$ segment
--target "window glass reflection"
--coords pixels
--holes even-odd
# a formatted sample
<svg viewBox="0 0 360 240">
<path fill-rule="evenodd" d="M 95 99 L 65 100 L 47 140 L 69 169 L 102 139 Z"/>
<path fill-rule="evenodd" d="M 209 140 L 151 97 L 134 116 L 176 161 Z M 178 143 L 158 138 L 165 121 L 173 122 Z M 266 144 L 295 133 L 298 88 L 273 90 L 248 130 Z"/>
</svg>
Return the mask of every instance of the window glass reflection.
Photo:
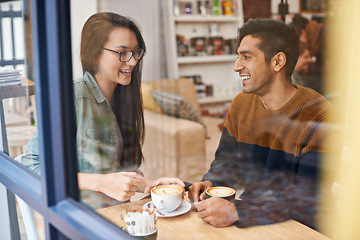
<svg viewBox="0 0 360 240">
<path fill-rule="evenodd" d="M 79 184 L 84 202 L 97 209 L 112 205 L 127 200 L 128 196 L 120 199 L 117 195 L 123 190 L 119 189 L 113 194 L 107 186 L 101 185 L 103 176 L 108 176 L 112 184 L 116 186 L 115 173 L 118 179 L 124 179 L 123 173 L 141 170 L 146 178 L 155 179 L 165 176 L 178 177 L 183 181 L 196 182 L 202 180 L 211 180 L 213 185 L 224 185 L 235 188 L 247 199 L 238 205 L 251 210 L 243 212 L 240 226 L 251 226 L 284 221 L 290 218 L 295 218 L 311 227 L 315 227 L 320 178 L 319 173 L 323 168 L 320 154 L 328 150 L 319 142 L 325 132 L 334 130 L 338 135 L 336 124 L 319 124 L 314 120 L 296 116 L 297 110 L 303 107 L 293 99 L 288 105 L 292 105 L 291 113 L 283 113 L 275 112 L 258 119 L 256 114 L 251 120 L 237 119 L 238 107 L 249 107 L 239 99 L 229 108 L 230 99 L 221 102 L 225 107 L 225 111 L 214 114 L 209 111 L 203 111 L 208 117 L 201 116 L 201 112 L 207 107 L 196 93 L 196 85 L 200 85 L 202 79 L 207 84 L 213 84 L 214 91 L 226 95 L 231 92 L 240 93 L 242 83 L 234 84 L 207 82 L 206 72 L 218 73 L 213 69 L 226 68 L 222 72 L 232 72 L 235 59 L 228 67 L 226 63 L 209 64 L 207 71 L 200 70 L 200 64 L 195 65 L 196 71 L 190 66 L 179 67 L 179 76 L 191 76 L 193 81 L 170 80 L 163 63 L 155 62 L 163 58 L 170 64 L 178 59 L 168 58 L 164 51 L 165 41 L 161 37 L 162 23 L 170 20 L 162 18 L 158 2 L 149 4 L 139 1 L 126 4 L 126 8 L 117 6 L 110 1 L 102 1 L 99 5 L 101 11 L 110 11 L 133 18 L 140 29 L 148 50 L 144 58 L 138 61 L 133 58 L 128 62 L 120 62 L 115 52 L 99 50 L 104 48 L 116 51 L 134 51 L 137 45 L 142 47 L 137 34 L 135 44 L 131 41 L 132 37 L 125 29 L 110 30 L 107 41 L 99 41 L 91 49 L 98 52 L 86 59 L 83 50 L 84 42 L 77 44 L 75 50 L 79 52 L 84 76 L 76 75 L 74 85 L 78 132 L 77 138 L 79 165 Z M 130 87 L 133 83 L 137 64 L 144 64 L 141 93 L 143 98 L 144 118 L 146 132 L 141 153 L 145 160 L 139 164 L 137 156 L 129 152 L 130 161 L 126 160 L 124 152 L 127 146 L 139 148 L 138 142 L 125 143 L 132 138 L 131 132 L 135 130 L 131 124 L 137 117 L 129 118 L 134 112 L 130 108 L 118 116 L 115 102 L 116 92 L 120 85 Z M 165 98 L 175 94 L 188 101 L 186 111 L 193 113 L 191 120 L 172 115 L 163 102 Z M 174 23 L 176 34 L 183 33 L 191 48 L 190 39 L 196 35 L 208 36 L 208 29 L 217 29 L 202 23 L 190 24 L 185 22 L 184 26 Z M 291 89 L 306 94 L 310 92 L 316 95 L 309 104 L 310 108 L 319 104 L 328 107 L 330 112 L 335 111 L 322 96 L 300 86 Z M 252 74 L 245 72 L 236 74 L 236 82 L 240 82 Z M 237 27 L 231 35 L 225 26 L 227 32 L 219 33 L 236 39 Z M 136 139 L 141 139 L 141 124 L 136 126 Z M 132 94 L 132 98 L 126 99 L 128 108 L 138 95 Z M 192 30 L 202 24 L 206 26 L 204 32 Z M 118 84 L 113 90 L 108 95 L 107 87 L 114 83 Z M 92 185 L 95 174 L 103 175 L 98 177 L 97 185 Z M 125 83 L 126 75 L 131 73 L 131 83 Z M 257 99 L 257 111 L 265 107 Z M 234 126 L 232 121 L 240 122 L 246 126 Z M 187 54 L 191 57 L 198 57 L 190 49 Z M 146 13 L 149 8 L 154 10 L 153 15 Z M 128 42 L 120 42 L 126 34 Z M 82 35 L 92 36 L 85 29 Z M 299 69 L 299 73 L 306 75 L 307 71 Z M 330 164 L 332 158 L 323 155 Z M 277 131 L 282 127 L 285 129 L 281 134 Z M 300 135 L 297 140 L 290 137 Z M 327 185 L 326 196 L 330 193 Z M 305 206 L 309 206 L 306 211 L 302 211 Z M 252 127 L 248 130 L 245 123 Z M 220 75 L 219 79 L 228 79 Z M 90 85 L 93 91 L 87 91 Z M 98 126 L 106 128 L 100 131 Z M 296 57 L 291 60 L 296 64 Z M 99 114 L 92 115 L 93 110 Z M 336 148 L 338 154 L 342 149 Z M 89 102 L 89 98 L 97 101 Z M 307 128 L 311 134 L 307 135 Z"/>
<path fill-rule="evenodd" d="M 120 201 L 129 199 L 131 192 L 136 191 L 142 183 L 142 174 L 137 170 L 142 161 L 141 144 L 144 133 L 140 93 L 141 59 L 130 58 L 128 62 L 120 62 L 118 55 L 113 52 L 105 51 L 104 47 L 122 52 L 139 49 L 146 50 L 145 44 L 139 31 L 135 24 L 128 19 L 114 13 L 98 13 L 91 16 L 83 27 L 80 51 L 84 75 L 81 79 L 75 80 L 74 84 L 75 102 L 77 118 L 77 143 L 79 167 L 79 188 L 101 192 Z M 107 205 L 104 195 L 102 199 L 95 198 L 101 193 L 89 192 L 95 199 L 92 204 L 98 204 Z M 114 187 L 121 184 L 125 185 L 129 190 Z M 133 181 L 127 186 L 127 181 Z M 90 199 L 89 196 L 82 199 Z M 123 172 L 119 172 L 121 168 Z"/>
<path fill-rule="evenodd" d="M 222 63 L 208 68 L 207 72 L 225 66 L 224 72 L 233 72 L 233 64 L 237 64 L 235 70 L 238 84 L 217 84 L 216 92 L 226 94 L 233 91 L 248 93 L 237 96 L 229 108 L 229 98 L 219 101 L 226 110 L 216 114 L 203 110 L 207 107 L 196 92 L 202 80 L 209 85 L 214 84 L 198 77 L 203 71 L 184 70 L 181 75 L 191 72 L 191 79 L 167 79 L 164 63 L 158 60 L 167 58 L 162 47 L 166 43 L 161 37 L 161 22 L 169 20 L 138 13 L 147 11 L 141 7 L 128 4 L 124 13 L 109 1 L 102 1 L 99 9 L 117 13 L 89 13 L 76 34 L 81 36 L 73 51 L 77 53 L 74 62 L 81 63 L 81 73 L 74 71 L 74 91 L 77 129 L 78 179 L 82 202 L 115 221 L 112 216 L 106 214 L 103 208 L 120 204 L 123 211 L 127 211 L 134 206 L 127 202 L 137 193 L 142 193 L 157 184 L 175 183 L 183 186 L 181 180 L 160 177 L 177 177 L 186 182 L 204 182 L 195 184 L 189 198 L 198 202 L 200 192 L 204 193 L 200 200 L 206 196 L 204 190 L 212 186 L 225 186 L 235 188 L 238 197 L 243 191 L 242 200 L 231 200 L 231 214 L 219 217 L 223 221 L 213 222 L 199 215 L 206 223 L 216 227 L 227 225 L 245 227 L 271 224 L 293 219 L 318 230 L 316 222 L 322 215 L 316 215 L 319 209 L 320 196 L 331 199 L 330 192 L 336 169 L 331 168 L 338 159 L 332 156 L 341 154 L 341 128 L 332 118 L 336 111 L 322 95 L 299 85 L 286 84 L 293 92 L 279 109 L 272 109 L 261 97 L 262 92 L 247 86 L 246 82 L 257 79 L 268 80 L 262 74 L 267 71 L 268 63 L 274 56 L 277 63 L 281 62 L 285 54 L 287 60 L 296 63 L 296 57 L 292 59 L 281 50 L 275 49 L 269 59 L 264 58 L 268 50 L 259 48 L 260 42 L 269 39 L 263 36 L 245 37 L 247 49 L 238 52 L 239 58 L 229 65 Z M 28 143 L 28 155 L 23 158 L 27 166 L 39 174 L 37 135 Z M 133 52 L 148 49 L 144 57 L 136 60 L 132 55 L 128 61 L 119 61 L 119 52 Z M 206 209 L 205 202 L 213 202 L 216 209 L 225 212 L 224 201 L 212 199 L 197 204 L 192 208 Z M 332 176 L 324 188 L 320 187 L 320 173 Z M 322 142 L 326 135 L 336 137 L 339 142 Z M 141 209 L 148 199 L 137 203 L 136 210 Z M 158 51 L 156 57 L 149 57 L 149 49 Z M 254 58 L 258 61 L 253 66 L 243 67 Z M 177 102 L 169 107 L 170 103 L 163 104 L 169 98 Z M 179 109 L 188 113 L 186 117 L 172 108 Z M 155 7 L 156 16 L 160 16 L 160 5 Z M 157 62 L 146 69 L 145 62 Z M 236 38 L 237 28 L 233 28 L 232 38 Z M 122 14 L 132 16 L 132 20 L 124 18 Z M 250 52 L 260 54 L 255 56 L 244 54 Z M 191 30 L 187 34 L 190 40 L 192 34 Z M 305 74 L 308 72 L 300 69 L 299 73 Z M 166 59 L 169 63 L 178 59 Z M 243 84 L 243 90 L 237 89 Z M 229 85 L 235 88 L 229 91 Z M 202 117 L 201 112 L 208 115 Z M 160 220 L 164 225 L 166 220 Z M 150 29 L 149 22 L 153 24 Z"/>
<path fill-rule="evenodd" d="M 145 161 L 141 168 L 146 176 L 165 173 L 192 182 L 203 180 L 211 180 L 212 184 L 230 186 L 243 193 L 243 200 L 234 204 L 241 222 L 236 225 L 243 227 L 275 223 L 293 219 L 319 230 L 318 218 L 337 210 L 332 200 L 331 186 L 337 173 L 335 166 L 342 150 L 341 134 L 341 125 L 335 120 L 337 111 L 329 101 L 321 95 L 319 84 L 324 84 L 320 80 L 322 71 L 315 69 L 317 73 L 306 81 L 312 81 L 313 90 L 286 82 L 292 92 L 283 104 L 274 109 L 261 101 L 262 90 L 258 92 L 251 88 L 251 81 L 261 81 L 256 72 L 260 71 L 260 65 L 249 66 L 251 59 L 259 60 L 259 56 L 248 55 L 238 52 L 239 60 L 234 60 L 227 70 L 221 71 L 219 66 L 224 64 L 202 63 L 208 66 L 207 71 L 202 71 L 200 61 L 194 60 L 194 69 L 191 63 L 177 64 L 178 75 L 202 75 L 204 83 L 210 79 L 205 72 L 232 72 L 235 61 L 245 61 L 236 65 L 237 79 L 244 88 L 236 91 L 247 93 L 247 97 L 240 95 L 233 100 L 231 108 L 226 107 L 227 118 L 214 120 L 202 117 L 211 140 L 198 139 L 206 134 L 200 123 L 197 128 L 193 126 L 189 132 L 181 128 L 176 137 L 170 134 L 180 125 L 179 114 L 177 120 L 166 108 L 163 102 L 157 100 L 161 98 L 159 91 L 168 93 L 174 91 L 179 95 L 185 88 L 178 78 L 175 83 L 168 79 L 160 81 L 158 77 L 147 78 L 151 73 L 142 79 L 146 133 L 143 150 Z M 193 19 L 182 22 L 181 16 L 173 23 L 171 19 L 155 18 L 155 23 L 148 19 L 141 5 L 127 4 L 126 12 L 109 3 L 103 10 L 117 10 L 134 18 L 142 28 L 149 49 L 157 49 L 158 55 L 162 48 L 157 48 L 155 44 L 167 44 L 160 40 L 155 43 L 150 41 L 157 38 L 159 32 L 153 31 L 156 21 L 172 24 L 177 35 L 168 39 L 178 38 L 176 48 L 185 45 L 191 49 L 191 38 L 200 37 L 207 38 L 211 32 L 194 29 L 202 24 Z M 273 57 L 278 57 L 278 52 L 286 52 L 286 60 L 292 62 L 294 66 L 298 58 L 297 54 L 289 56 L 288 52 L 276 44 L 277 49 L 273 49 L 265 43 L 254 42 L 252 47 L 259 46 L 264 48 L 244 49 L 245 53 L 259 50 L 267 65 Z M 213 85 L 226 93 L 226 83 L 232 80 L 222 76 L 218 80 L 225 86 Z M 206 51 L 194 53 L 190 49 L 185 56 L 195 58 L 200 55 L 207 59 Z M 257 40 L 279 42 L 272 36 L 265 36 L 255 33 Z M 168 65 L 184 59 L 179 54 L 178 58 L 166 57 Z M 321 197 L 328 199 L 330 208 L 320 207 Z M 320 184 L 322 175 L 331 176 L 324 186 Z M 195 104 L 191 103 L 200 112 L 204 104 L 198 108 L 200 100 L 196 98 Z M 306 63 L 299 67 L 309 68 L 309 56 L 306 56 Z M 298 68 L 299 74 L 308 74 L 313 72 Z M 290 79 L 293 69 L 287 69 L 286 78 Z M 216 227 L 216 220 L 212 223 L 203 216 L 204 221 Z M 224 217 L 224 222 L 233 224 L 232 219 Z M 333 139 L 326 140 L 326 135 L 337 139 L 337 145 Z M 212 203 L 224 212 L 226 208 Z M 144 56 L 144 72 L 148 57 Z M 193 77 L 194 82 L 201 83 L 198 77 Z M 202 190 L 212 185 L 200 185 Z M 320 56 L 315 64 L 322 64 Z M 153 33 L 147 34 L 146 29 L 151 29 Z M 153 27 L 146 28 L 151 21 Z M 292 51 L 299 52 L 294 45 Z M 197 15 L 195 11 L 188 15 Z M 244 63 L 248 58 L 249 64 Z M 284 42 L 296 41 L 292 39 Z M 208 116 L 213 116 L 209 111 Z"/>
<path fill-rule="evenodd" d="M 29 207 L 29 205 L 16 195 L 17 208 L 18 220 L 19 224 L 19 228 L 21 239 L 34 239 L 45 240 L 45 234 L 44 219 L 42 215 L 40 213 Z"/>
<path fill-rule="evenodd" d="M 7 147 L 6 152 L 18 161 L 21 161 L 20 155 L 25 154 L 27 142 L 33 137 L 36 127 L 36 111 L 34 91 L 34 85 L 31 67 L 32 58 L 31 49 L 31 26 L 28 5 L 22 1 L 12 1 L 0 4 L 1 18 L 1 30 L 0 63 L 1 71 L 0 69 L 1 79 L 0 85 L 1 97 L 1 113 L 5 122 L 5 130 L 2 131 Z"/>
</svg>

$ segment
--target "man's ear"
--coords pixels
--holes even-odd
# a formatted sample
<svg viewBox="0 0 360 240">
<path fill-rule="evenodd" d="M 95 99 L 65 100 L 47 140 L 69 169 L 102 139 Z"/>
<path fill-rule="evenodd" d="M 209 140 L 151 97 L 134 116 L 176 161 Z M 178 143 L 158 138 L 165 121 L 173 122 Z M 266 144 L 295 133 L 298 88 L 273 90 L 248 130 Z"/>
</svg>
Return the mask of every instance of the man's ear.
<svg viewBox="0 0 360 240">
<path fill-rule="evenodd" d="M 278 72 L 285 66 L 286 62 L 286 57 L 285 53 L 281 52 L 278 52 L 273 58 L 273 67 L 276 72 Z"/>
</svg>

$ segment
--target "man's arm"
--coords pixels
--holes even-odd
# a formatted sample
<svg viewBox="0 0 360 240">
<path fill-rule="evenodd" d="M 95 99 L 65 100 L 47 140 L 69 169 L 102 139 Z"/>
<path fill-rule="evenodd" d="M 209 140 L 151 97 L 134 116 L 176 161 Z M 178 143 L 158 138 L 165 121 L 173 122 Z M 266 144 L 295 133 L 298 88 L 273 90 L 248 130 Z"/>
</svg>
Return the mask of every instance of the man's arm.
<svg viewBox="0 0 360 240">
<path fill-rule="evenodd" d="M 238 181 L 244 181 L 246 188 L 241 200 L 233 200 L 239 219 L 235 224 L 239 227 L 246 227 L 255 225 L 270 224 L 285 221 L 291 219 L 297 220 L 315 229 L 316 217 L 320 200 L 319 193 L 323 196 L 331 195 L 329 186 L 321 187 L 319 180 L 319 175 L 321 167 L 326 166 L 331 168 L 331 162 L 320 161 L 322 158 L 327 159 L 335 158 L 334 154 L 322 154 L 318 152 L 310 152 L 301 154 L 296 161 L 299 163 L 296 171 L 283 171 L 269 170 L 264 166 L 260 164 L 245 160 L 246 155 L 253 156 L 246 149 L 239 146 L 234 138 L 229 135 L 225 128 L 214 160 L 208 173 L 204 176 L 203 181 L 207 180 L 213 182 L 214 185 L 222 185 L 233 187 Z"/>
<path fill-rule="evenodd" d="M 244 167 L 242 167 L 245 152 L 242 152 L 238 147 L 235 137 L 229 135 L 228 129 L 224 128 L 222 134 L 219 144 L 218 148 L 215 154 L 215 158 L 211 164 L 209 171 L 203 177 L 202 181 L 208 181 L 212 182 L 213 186 L 224 186 L 233 187 L 241 180 L 242 174 L 242 170 L 247 169 Z"/>
</svg>

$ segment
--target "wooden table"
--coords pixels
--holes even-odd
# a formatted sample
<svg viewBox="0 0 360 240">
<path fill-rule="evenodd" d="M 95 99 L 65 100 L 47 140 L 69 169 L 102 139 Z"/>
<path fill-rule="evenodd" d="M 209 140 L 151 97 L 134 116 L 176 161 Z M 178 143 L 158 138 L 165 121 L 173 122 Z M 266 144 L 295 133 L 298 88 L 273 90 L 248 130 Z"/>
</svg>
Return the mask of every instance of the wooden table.
<svg viewBox="0 0 360 240">
<path fill-rule="evenodd" d="M 158 228 L 158 236 L 157 240 L 180 239 L 231 239 L 252 240 L 256 239 L 267 240 L 309 240 L 313 239 L 320 240 L 328 240 L 330 239 L 316 231 L 298 222 L 291 220 L 277 224 L 258 226 L 246 228 L 239 228 L 232 226 L 224 228 L 216 228 L 204 222 L 197 217 L 196 211 L 192 208 L 189 212 L 180 216 L 169 218 L 158 218 L 157 224 Z M 121 214 L 127 210 L 139 207 L 152 199 L 145 199 L 137 201 L 101 209 L 96 212 L 108 219 L 115 224 L 122 227 L 124 223 L 121 219 Z"/>
</svg>

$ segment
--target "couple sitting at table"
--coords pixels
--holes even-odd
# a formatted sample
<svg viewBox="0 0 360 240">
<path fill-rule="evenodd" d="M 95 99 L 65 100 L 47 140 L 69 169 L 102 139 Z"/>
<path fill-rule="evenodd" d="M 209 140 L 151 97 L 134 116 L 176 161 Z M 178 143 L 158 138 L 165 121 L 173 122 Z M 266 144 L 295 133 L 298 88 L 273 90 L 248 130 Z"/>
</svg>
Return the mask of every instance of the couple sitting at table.
<svg viewBox="0 0 360 240">
<path fill-rule="evenodd" d="M 240 44 L 237 52 L 239 56 L 235 63 L 234 70 L 239 73 L 243 86 L 243 92 L 236 96 L 229 110 L 220 142 L 211 168 L 201 182 L 194 183 L 189 190 L 189 197 L 194 201 L 198 211 L 198 216 L 211 225 L 218 227 L 233 225 L 244 226 L 264 224 L 293 219 L 315 228 L 315 216 L 319 200 L 319 179 L 321 170 L 331 170 L 331 159 L 338 149 L 329 142 L 325 142 L 324 138 L 330 133 L 335 112 L 334 107 L 319 94 L 310 89 L 292 84 L 290 78 L 298 57 L 299 37 L 296 31 L 281 22 L 268 19 L 255 19 L 248 22 L 239 31 Z M 81 58 L 84 74 L 82 78 L 74 81 L 75 107 L 76 111 L 78 160 L 79 170 L 78 177 L 79 189 L 88 191 L 82 191 L 83 200 L 95 208 L 99 208 L 114 204 L 111 200 L 126 201 L 137 192 L 148 192 L 151 187 L 158 184 L 177 184 L 184 187 L 183 181 L 176 178 L 163 178 L 152 180 L 145 178 L 138 169 L 142 162 L 141 146 L 144 134 L 144 127 L 140 88 L 141 82 L 141 64 L 146 50 L 144 41 L 137 26 L 129 19 L 114 13 L 96 13 L 88 19 L 83 28 L 81 42 Z M 229 201 L 219 198 L 204 199 L 204 190 L 213 185 L 224 185 L 236 188 L 239 183 L 246 187 L 241 201 L 237 200 Z M 40 173 L 38 137 L 37 133 L 28 145 L 28 151 L 22 158 L 22 162 L 35 172 Z M 320 157 L 325 155 L 327 162 L 322 162 Z M 94 196 L 100 195 L 101 200 L 94 200 Z"/>
<path fill-rule="evenodd" d="M 329 197 L 332 180 L 321 182 L 321 176 L 333 176 L 334 163 L 341 153 L 341 139 L 336 134 L 336 108 L 318 93 L 309 88 L 291 83 L 291 77 L 299 55 L 299 36 L 296 30 L 282 22 L 269 19 L 251 19 L 238 30 L 239 46 L 237 50 L 238 57 L 234 66 L 234 71 L 239 73 L 243 86 L 243 91 L 234 98 L 228 112 L 219 145 L 210 169 L 200 182 L 194 183 L 189 190 L 189 196 L 195 203 L 199 218 L 215 227 L 225 227 L 233 224 L 240 227 L 273 223 L 293 219 L 321 231 L 317 217 L 329 214 L 330 209 L 320 205 L 321 200 Z M 221 198 L 205 199 L 204 191 L 214 185 L 245 189 L 240 200 L 227 201 Z"/>
</svg>

